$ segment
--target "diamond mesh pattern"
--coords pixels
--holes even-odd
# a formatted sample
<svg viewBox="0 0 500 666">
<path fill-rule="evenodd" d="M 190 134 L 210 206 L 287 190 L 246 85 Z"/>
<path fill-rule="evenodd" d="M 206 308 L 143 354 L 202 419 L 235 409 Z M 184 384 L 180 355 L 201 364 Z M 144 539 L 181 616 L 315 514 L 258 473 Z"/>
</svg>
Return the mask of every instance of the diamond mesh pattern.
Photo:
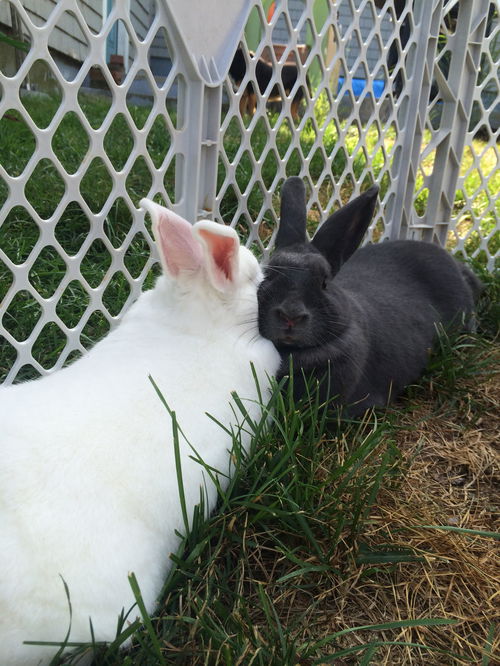
<svg viewBox="0 0 500 666">
<path fill-rule="evenodd" d="M 60 366 L 77 355 L 108 330 L 123 309 L 139 292 L 153 272 L 152 238 L 137 211 L 139 198 L 150 195 L 171 206 L 174 202 L 173 185 L 165 182 L 172 172 L 175 156 L 177 101 L 169 92 L 184 77 L 183 65 L 174 58 L 166 71 L 154 77 L 149 64 L 153 49 L 168 55 L 168 27 L 153 2 L 150 15 L 129 15 L 124 2 L 115 4 L 105 22 L 84 3 L 59 1 L 46 18 L 28 13 L 19 2 L 6 3 L 9 11 L 0 15 L 1 20 L 18 27 L 16 39 L 25 43 L 25 50 L 15 49 L 1 61 L 0 88 L 0 273 L 0 380 L 24 379 Z M 129 66 L 116 68 L 107 53 L 113 35 L 121 44 Z M 82 60 L 53 57 L 56 46 Z M 15 144 L 9 141 L 9 128 L 16 125 Z"/>
<path fill-rule="evenodd" d="M 466 255 L 476 257 L 491 269 L 498 266 L 498 259 L 500 248 L 500 231 L 498 221 L 500 217 L 500 77 L 500 37 L 499 6 L 498 2 L 490 5 L 482 16 L 487 16 L 485 34 L 481 46 L 479 74 L 475 85 L 472 89 L 473 99 L 472 112 L 468 122 L 464 148 L 449 229 L 448 238 L 449 244 L 453 251 L 460 251 Z"/>
<path fill-rule="evenodd" d="M 498 226 L 500 177 L 498 141 L 500 36 L 497 4 L 486 0 L 306 0 L 248 0 L 249 15 L 243 33 L 221 35 L 227 45 L 241 50 L 244 66 L 240 79 L 228 75 L 220 86 L 206 85 L 197 77 L 161 0 L 114 2 L 108 16 L 101 16 L 102 2 L 67 0 L 46 4 L 50 13 L 26 9 L 37 4 L 8 0 L 0 5 L 0 21 L 12 40 L 0 44 L 0 381 L 18 381 L 51 371 L 76 357 L 114 325 L 124 309 L 154 277 L 156 265 L 151 236 L 137 206 L 141 197 L 150 196 L 190 218 L 206 215 L 233 225 L 260 255 L 269 252 L 277 226 L 280 185 L 290 174 L 304 177 L 308 195 L 308 219 L 311 231 L 331 212 L 374 182 L 380 183 L 380 205 L 368 235 L 371 240 L 401 237 L 435 238 L 493 268 L 500 243 Z M 225 3 L 220 3 L 222 33 Z"/>
</svg>

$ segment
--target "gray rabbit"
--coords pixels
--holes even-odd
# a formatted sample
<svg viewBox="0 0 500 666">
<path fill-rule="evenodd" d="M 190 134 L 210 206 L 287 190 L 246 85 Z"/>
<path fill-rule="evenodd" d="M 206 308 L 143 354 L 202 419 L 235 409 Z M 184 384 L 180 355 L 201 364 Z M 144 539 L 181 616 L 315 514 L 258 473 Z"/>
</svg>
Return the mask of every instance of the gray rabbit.
<svg viewBox="0 0 500 666">
<path fill-rule="evenodd" d="M 442 248 L 432 243 L 408 240 L 389 241 L 357 249 L 371 221 L 379 189 L 375 185 L 330 216 L 309 241 L 306 230 L 305 186 L 299 177 L 291 177 L 283 184 L 281 199 L 281 217 L 274 252 L 264 270 L 265 278 L 258 288 L 260 334 L 273 342 L 282 356 L 278 379 L 289 374 L 291 356 L 293 363 L 293 388 L 296 399 L 304 395 L 307 380 L 311 375 L 319 382 L 321 399 L 335 399 L 337 404 L 348 405 L 348 413 L 354 417 L 372 406 L 384 406 L 420 377 L 425 367 L 440 324 L 449 330 L 451 326 L 474 330 L 474 304 L 483 286 L 477 277 Z"/>
</svg>

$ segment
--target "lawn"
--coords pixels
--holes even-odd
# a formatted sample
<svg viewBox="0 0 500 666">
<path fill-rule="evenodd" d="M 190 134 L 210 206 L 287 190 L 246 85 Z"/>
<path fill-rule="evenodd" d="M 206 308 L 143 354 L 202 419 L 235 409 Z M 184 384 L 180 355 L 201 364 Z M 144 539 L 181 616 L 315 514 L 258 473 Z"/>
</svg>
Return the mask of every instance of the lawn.
<svg viewBox="0 0 500 666">
<path fill-rule="evenodd" d="M 276 391 L 273 397 L 274 419 L 268 430 L 257 432 L 253 448 L 210 521 L 197 523 L 166 582 L 157 616 L 137 624 L 132 652 L 117 654 L 124 635 L 109 647 L 95 646 L 95 664 L 259 664 L 266 665 L 353 664 L 492 664 L 498 659 L 500 639 L 496 625 L 498 601 L 498 470 L 499 345 L 499 276 L 486 273 L 480 261 L 473 264 L 488 286 L 480 303 L 478 335 L 449 341 L 443 338 L 430 363 L 429 372 L 396 406 L 353 422 L 334 417 L 316 402 L 298 405 Z M 102 226 L 107 241 L 94 240 L 79 265 L 84 282 L 74 280 L 65 287 L 55 312 L 70 330 L 87 317 L 79 338 L 85 349 L 101 337 L 131 295 L 130 277 L 151 285 L 158 270 L 151 263 L 150 238 L 133 230 L 133 215 L 123 197 L 115 200 Z M 30 159 L 35 140 L 16 110 L 0 119 L 0 154 L 7 173 L 18 177 Z M 350 128 L 341 146 L 334 122 L 322 138 L 325 154 L 334 156 L 332 178 L 341 179 L 352 156 L 353 174 L 344 181 L 342 197 L 349 198 L 353 181 L 366 169 L 367 155 L 358 149 L 360 129 Z M 15 207 L 0 228 L 0 247 L 17 267 L 26 261 L 38 241 L 40 229 L 23 208 Z M 65 187 L 61 177 L 49 160 L 40 162 L 25 188 L 27 197 L 43 219 L 50 218 Z M 74 174 L 87 151 L 86 135 L 77 116 L 68 114 L 51 143 L 66 172 Z M 28 279 L 43 300 L 54 295 L 66 274 L 66 262 L 54 248 L 47 244 L 31 267 Z M 55 225 L 55 237 L 68 258 L 77 255 L 89 235 L 90 221 L 80 205 L 73 201 Z M 1 323 L 18 341 L 27 340 L 42 311 L 38 301 L 26 289 L 17 292 Z M 90 211 L 99 211 L 110 192 L 110 178 L 102 161 L 94 159 L 79 188 Z M 118 170 L 126 165 L 133 137 L 123 117 L 117 116 L 104 139 L 109 159 Z M 51 368 L 66 344 L 64 332 L 55 323 L 46 325 L 32 352 L 43 368 Z M 89 291 L 100 286 L 110 272 L 110 247 L 120 249 L 125 243 L 124 270 L 114 273 L 102 296 L 106 312 L 88 313 Z M 366 139 L 374 177 L 378 177 L 395 138 L 390 128 L 384 138 L 372 127 Z M 159 120 L 148 134 L 146 146 L 154 166 L 160 167 L 170 148 L 170 134 Z M 127 190 L 135 206 L 148 187 L 148 166 L 138 158 L 127 175 Z M 90 124 L 98 127 L 107 113 L 106 100 L 80 99 Z M 0 335 L 0 380 L 5 378 L 15 358 L 15 348 Z M 241 129 L 235 121 L 224 135 L 224 150 L 229 159 L 237 153 Z M 40 126 L 46 126 L 55 108 L 27 101 L 23 102 Z M 283 122 L 275 136 L 280 158 L 287 154 L 292 127 Z M 0 259 L 0 301 L 5 297 L 15 277 Z M 233 187 L 222 200 L 221 216 L 231 220 L 238 194 Z M 314 141 L 314 125 L 307 122 L 300 138 L 302 154 L 308 156 Z M 324 164 L 323 151 L 314 151 L 309 165 L 312 180 L 320 177 Z M 237 172 L 238 186 L 243 189 L 253 166 L 248 156 L 240 161 Z M 271 159 L 262 167 L 263 182 L 272 184 L 278 164 Z M 261 154 L 266 133 L 255 131 L 250 144 L 254 155 Z M 301 154 L 296 150 L 287 162 L 287 176 L 299 172 Z M 144 125 L 146 109 L 131 109 L 136 127 Z M 174 169 L 166 169 L 164 181 L 168 194 L 173 193 Z M 261 194 L 249 199 L 250 216 L 261 210 Z M 28 379 L 38 374 L 30 365 L 22 368 L 17 379 Z M 474 192 L 475 169 L 464 185 Z M 7 196 L 0 178 L 0 206 Z"/>
</svg>

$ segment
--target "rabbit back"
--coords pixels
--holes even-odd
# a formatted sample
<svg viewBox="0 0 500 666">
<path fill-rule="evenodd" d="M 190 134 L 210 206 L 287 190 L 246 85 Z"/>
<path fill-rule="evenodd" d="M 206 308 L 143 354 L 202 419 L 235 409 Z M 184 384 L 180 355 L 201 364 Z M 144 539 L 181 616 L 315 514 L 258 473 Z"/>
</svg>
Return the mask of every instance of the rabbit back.
<svg viewBox="0 0 500 666">
<path fill-rule="evenodd" d="M 407 385 L 417 380 L 425 369 L 440 326 L 449 331 L 453 328 L 473 330 L 475 299 L 481 288 L 479 280 L 469 271 L 440 247 L 430 243 L 415 241 L 395 241 L 362 247 L 343 265 L 332 284 L 332 289 L 344 290 L 351 304 L 351 332 L 346 335 L 347 340 L 352 334 L 350 354 L 354 360 L 360 354 L 356 350 L 362 349 L 362 372 L 352 363 L 352 375 L 344 377 L 342 392 L 347 403 L 357 403 L 353 411 L 357 413 L 368 406 L 383 406 L 392 397 L 399 395 Z"/>
<path fill-rule="evenodd" d="M 420 310 L 416 314 L 426 321 L 433 320 L 437 312 L 439 320 L 449 325 L 462 313 L 472 313 L 476 299 L 481 289 L 481 283 L 471 271 L 439 246 L 424 241 L 402 240 L 369 245 L 359 249 L 340 269 L 334 282 L 337 286 L 348 290 L 358 298 L 364 298 L 365 304 L 374 303 L 376 308 L 396 304 L 395 309 L 400 317 L 406 312 L 409 317 L 412 309 Z"/>
</svg>

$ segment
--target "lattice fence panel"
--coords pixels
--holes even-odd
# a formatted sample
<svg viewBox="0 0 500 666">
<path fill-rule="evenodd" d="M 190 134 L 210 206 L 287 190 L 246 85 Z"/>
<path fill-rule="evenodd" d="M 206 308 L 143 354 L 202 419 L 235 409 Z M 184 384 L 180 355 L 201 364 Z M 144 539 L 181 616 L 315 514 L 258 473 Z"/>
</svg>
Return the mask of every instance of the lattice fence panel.
<svg viewBox="0 0 500 666">
<path fill-rule="evenodd" d="M 498 2 L 489 4 L 485 34 L 481 44 L 481 51 L 479 73 L 476 84 L 473 89 L 473 104 L 465 138 L 465 143 L 448 234 L 448 245 L 451 250 L 478 259 L 491 270 L 499 267 L 500 239 L 500 103 L 500 23 L 499 10 L 500 6 Z"/>
<path fill-rule="evenodd" d="M 244 59 L 244 76 L 241 82 L 230 76 L 224 85 L 229 107 L 223 106 L 221 131 L 223 138 L 220 154 L 217 202 L 220 217 L 231 222 L 263 252 L 269 247 L 276 229 L 279 200 L 276 194 L 285 178 L 291 175 L 301 175 L 307 184 L 310 227 L 318 226 L 324 215 L 376 180 L 382 184 L 382 199 L 387 196 L 391 186 L 391 165 L 396 148 L 397 126 L 397 102 L 390 92 L 396 76 L 388 69 L 387 54 L 392 38 L 393 7 L 379 13 L 372 2 L 339 1 L 335 4 L 325 1 L 295 3 L 293 14 L 283 2 L 271 12 L 262 6 L 255 6 L 238 49 Z M 374 223 L 372 232 L 378 239 L 389 232 L 380 213 Z M 255 114 L 248 113 L 248 102 L 254 93 L 256 100 Z M 298 70 L 297 80 L 287 81 L 290 70 Z M 384 24 L 391 23 L 391 31 L 383 30 Z M 368 62 L 367 54 L 371 49 L 372 56 Z M 339 22 L 339 15 L 343 15 L 344 23 Z"/>
<path fill-rule="evenodd" d="M 239 46 L 245 58 L 245 78 L 237 84 L 229 77 L 224 86 L 230 107 L 223 107 L 221 129 L 224 139 L 220 152 L 217 203 L 220 217 L 230 221 L 264 253 L 271 246 L 277 223 L 280 185 L 288 175 L 301 175 L 307 183 L 309 220 L 312 231 L 329 213 L 375 181 L 379 183 L 381 204 L 370 231 L 370 240 L 403 237 L 436 239 L 471 256 L 478 256 L 470 240 L 487 228 L 481 247 L 485 248 L 481 258 L 492 269 L 498 250 L 498 120 L 488 120 L 498 101 L 498 11 L 493 3 L 482 1 L 374 2 L 370 0 L 339 0 L 335 2 L 299 2 L 277 4 L 274 12 L 266 11 L 267 5 L 255 7 Z M 489 224 L 484 223 L 484 209 L 477 205 L 468 214 L 469 235 L 465 235 L 459 190 L 455 198 L 455 187 L 460 169 L 469 189 L 471 168 L 481 174 L 476 183 L 478 200 L 488 199 Z M 473 158 L 473 167 L 466 167 L 479 123 L 484 129 L 477 159 Z M 283 86 L 288 64 L 299 66 L 299 77 L 292 91 Z M 250 92 L 256 94 L 257 106 L 254 116 L 242 111 Z M 270 81 L 258 82 L 263 60 L 271 65 Z M 293 117 L 293 100 L 300 100 L 300 115 Z M 464 143 L 470 146 L 461 165 Z M 282 100 L 270 102 L 278 91 Z"/>
<path fill-rule="evenodd" d="M 499 176 L 498 160 L 499 50 L 498 4 L 482 0 L 335 0 L 248 0 L 248 19 L 242 32 L 228 34 L 226 42 L 242 58 L 243 68 L 224 79 L 221 89 L 196 78 L 185 47 L 180 48 L 166 5 L 159 0 L 114 2 L 108 16 L 102 16 L 102 2 L 69 0 L 40 3 L 5 0 L 0 6 L 0 28 L 10 39 L 0 42 L 0 381 L 18 381 L 54 370 L 77 356 L 118 321 L 123 310 L 154 278 L 156 267 L 151 238 L 138 203 L 141 197 L 150 196 L 190 217 L 210 216 L 235 226 L 260 255 L 270 250 L 277 223 L 280 185 L 288 175 L 302 175 L 307 185 L 309 223 L 312 231 L 328 214 L 375 181 L 380 185 L 380 205 L 369 234 L 371 241 L 406 236 L 436 238 L 492 267 L 498 252 Z M 225 3 L 220 3 L 222 32 Z"/>
<path fill-rule="evenodd" d="M 177 107 L 178 92 L 186 80 L 184 64 L 171 49 L 168 26 L 154 3 L 141 3 L 151 11 L 131 14 L 125 3 L 115 3 L 104 23 L 99 15 L 88 15 L 88 4 L 60 0 L 46 17 L 27 12 L 20 2 L 3 3 L 1 21 L 6 21 L 21 48 L 2 46 L 0 166 L 0 322 L 0 373 L 7 381 L 25 379 L 60 366 L 81 353 L 108 330 L 123 309 L 151 281 L 153 269 L 152 240 L 137 209 L 140 197 L 157 194 L 169 206 L 175 201 L 175 170 L 182 130 L 182 114 Z M 153 74 L 151 64 L 158 51 L 163 58 L 163 69 Z M 108 55 L 110 41 L 125 54 L 117 58 Z M 54 50 L 55 46 L 81 58 L 63 57 Z"/>
</svg>

